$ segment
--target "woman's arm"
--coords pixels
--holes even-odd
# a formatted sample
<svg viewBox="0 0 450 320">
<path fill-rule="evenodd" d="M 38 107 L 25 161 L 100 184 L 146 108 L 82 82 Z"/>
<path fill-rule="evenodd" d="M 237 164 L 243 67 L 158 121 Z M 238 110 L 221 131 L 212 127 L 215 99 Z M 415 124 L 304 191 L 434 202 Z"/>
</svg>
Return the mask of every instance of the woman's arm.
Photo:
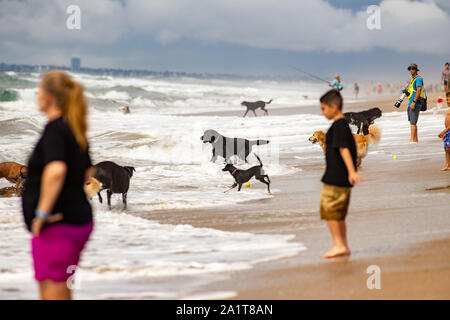
<svg viewBox="0 0 450 320">
<path fill-rule="evenodd" d="M 67 165 L 62 161 L 52 161 L 45 166 L 43 171 L 41 183 L 41 190 L 37 208 L 38 211 L 42 213 L 50 213 L 52 210 L 60 193 L 65 181 L 67 170 Z M 63 217 L 61 213 L 57 213 L 48 217 L 35 217 L 32 222 L 31 230 L 34 236 L 38 236 L 45 223 L 53 223 L 62 220 Z"/>
<path fill-rule="evenodd" d="M 340 147 L 339 150 L 342 158 L 346 166 L 348 173 L 348 177 L 350 184 L 354 185 L 358 183 L 359 182 L 363 181 L 362 177 L 356 172 L 352 158 L 350 151 L 348 148 L 344 148 Z"/>
</svg>

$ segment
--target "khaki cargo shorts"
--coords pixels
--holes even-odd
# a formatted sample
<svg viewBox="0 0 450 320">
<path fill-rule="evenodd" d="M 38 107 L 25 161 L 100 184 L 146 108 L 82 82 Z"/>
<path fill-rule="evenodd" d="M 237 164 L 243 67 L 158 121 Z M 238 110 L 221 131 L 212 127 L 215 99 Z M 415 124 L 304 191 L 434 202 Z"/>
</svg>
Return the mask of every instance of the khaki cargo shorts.
<svg viewBox="0 0 450 320">
<path fill-rule="evenodd" d="M 330 220 L 345 220 L 347 213 L 349 205 L 350 198 L 351 188 L 345 187 L 341 187 L 332 185 L 324 184 L 322 189 L 320 207 L 321 219 Z"/>
</svg>

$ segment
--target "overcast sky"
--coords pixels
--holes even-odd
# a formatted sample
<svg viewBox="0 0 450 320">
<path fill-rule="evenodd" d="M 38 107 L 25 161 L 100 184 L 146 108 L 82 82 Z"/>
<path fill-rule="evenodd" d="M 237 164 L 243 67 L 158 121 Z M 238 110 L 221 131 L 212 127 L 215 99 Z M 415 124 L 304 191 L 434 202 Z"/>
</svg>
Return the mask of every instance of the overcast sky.
<svg viewBox="0 0 450 320">
<path fill-rule="evenodd" d="M 82 57 L 82 66 L 128 68 L 198 72 L 213 72 L 265 75 L 294 75 L 293 65 L 322 76 L 337 73 L 351 79 L 403 79 L 409 62 L 417 62 L 425 75 L 437 80 L 444 62 L 450 60 L 450 0 L 386 0 L 382 1 L 324 0 L 91 0 L 57 0 L 23 1 L 0 0 L 0 61 L 8 63 L 49 64 L 68 65 L 72 56 Z M 81 30 L 70 30 L 66 28 L 67 6 L 75 4 L 81 8 Z M 366 25 L 368 5 L 377 4 L 381 9 L 381 30 L 369 30 Z"/>
</svg>

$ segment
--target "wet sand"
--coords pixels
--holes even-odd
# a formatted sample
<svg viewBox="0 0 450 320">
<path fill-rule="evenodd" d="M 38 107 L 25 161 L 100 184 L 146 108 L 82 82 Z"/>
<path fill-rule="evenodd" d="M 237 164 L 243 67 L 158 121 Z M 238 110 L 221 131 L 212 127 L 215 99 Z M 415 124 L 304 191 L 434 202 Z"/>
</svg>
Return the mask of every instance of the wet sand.
<svg viewBox="0 0 450 320">
<path fill-rule="evenodd" d="M 444 157 L 443 153 L 429 158 L 412 161 L 393 160 L 387 156 L 383 161 L 373 159 L 369 156 L 364 160 L 360 172 L 365 181 L 353 189 L 349 214 L 347 220 L 349 245 L 353 253 L 349 259 L 322 260 L 321 255 L 331 247 L 331 238 L 325 222 L 320 220 L 318 210 L 321 186 L 320 179 L 323 173 L 323 163 L 301 166 L 302 171 L 290 176 L 283 176 L 273 180 L 272 189 L 278 190 L 272 198 L 242 203 L 233 206 L 186 210 L 176 210 L 145 213 L 140 215 L 163 223 L 186 224 L 223 230 L 295 235 L 294 240 L 302 243 L 309 249 L 294 257 L 258 264 L 251 270 L 227 273 L 228 279 L 200 288 L 198 292 L 225 291 L 236 291 L 238 299 L 450 299 L 450 172 L 440 172 Z M 381 271 L 381 290 L 369 290 L 365 284 L 370 275 L 365 272 L 369 265 L 379 266 Z M 360 110 L 375 106 L 382 108 L 383 112 L 390 112 L 397 96 L 375 104 L 346 106 L 345 110 Z M 308 112 L 301 108 L 287 108 L 282 112 Z M 404 111 L 407 107 L 405 101 L 399 111 Z M 265 188 L 255 183 L 253 188 Z M 435 100 L 429 96 L 430 103 Z"/>
</svg>

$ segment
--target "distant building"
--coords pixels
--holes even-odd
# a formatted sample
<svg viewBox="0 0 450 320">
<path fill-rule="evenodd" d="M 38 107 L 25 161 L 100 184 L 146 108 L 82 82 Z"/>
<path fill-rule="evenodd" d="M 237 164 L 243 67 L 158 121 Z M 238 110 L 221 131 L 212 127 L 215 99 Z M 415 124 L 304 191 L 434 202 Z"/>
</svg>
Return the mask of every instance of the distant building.
<svg viewBox="0 0 450 320">
<path fill-rule="evenodd" d="M 71 59 L 71 71 L 74 72 L 79 72 L 81 68 L 81 59 L 76 57 L 75 57 Z"/>
</svg>

